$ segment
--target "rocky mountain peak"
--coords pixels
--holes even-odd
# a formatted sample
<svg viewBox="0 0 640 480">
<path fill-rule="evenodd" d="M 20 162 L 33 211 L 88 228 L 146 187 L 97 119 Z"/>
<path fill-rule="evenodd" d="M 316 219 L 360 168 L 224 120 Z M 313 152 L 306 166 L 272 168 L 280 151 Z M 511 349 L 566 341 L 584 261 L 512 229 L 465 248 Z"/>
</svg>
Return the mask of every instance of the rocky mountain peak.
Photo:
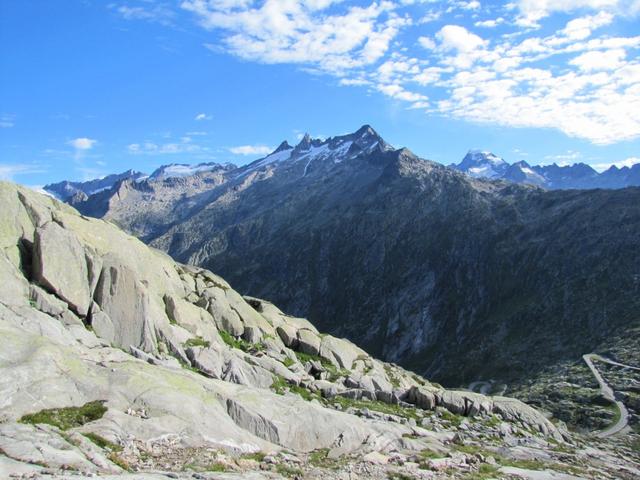
<svg viewBox="0 0 640 480">
<path fill-rule="evenodd" d="M 509 165 L 500 157 L 489 151 L 483 150 L 469 150 L 461 162 L 456 168 L 474 177 L 499 178 L 503 176 Z"/>
<path fill-rule="evenodd" d="M 271 153 L 274 154 L 284 151 L 292 149 L 293 147 L 285 140 Z"/>
</svg>

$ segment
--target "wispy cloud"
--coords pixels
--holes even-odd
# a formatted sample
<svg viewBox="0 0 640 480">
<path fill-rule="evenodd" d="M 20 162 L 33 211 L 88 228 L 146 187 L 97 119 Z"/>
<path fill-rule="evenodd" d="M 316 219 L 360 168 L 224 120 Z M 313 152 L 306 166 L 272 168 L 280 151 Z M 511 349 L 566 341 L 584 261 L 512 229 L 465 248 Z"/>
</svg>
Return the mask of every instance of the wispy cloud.
<svg viewBox="0 0 640 480">
<path fill-rule="evenodd" d="M 0 114 L 0 128 L 10 128 L 15 126 L 14 120 L 15 116 L 11 114 L 9 114 L 3 113 L 5 114 Z"/>
<path fill-rule="evenodd" d="M 195 116 L 194 120 L 199 121 L 209 120 L 213 117 L 211 115 L 204 113 L 199 113 Z"/>
<path fill-rule="evenodd" d="M 120 16 L 126 20 L 144 20 L 159 23 L 163 25 L 171 25 L 175 16 L 174 10 L 168 4 L 152 4 L 148 3 L 144 6 L 136 6 L 111 4 L 110 8 L 114 9 Z"/>
<path fill-rule="evenodd" d="M 16 176 L 25 175 L 41 173 L 47 172 L 45 168 L 39 165 L 35 164 L 20 163 L 16 164 L 6 164 L 0 163 L 0 180 L 4 180 L 13 181 Z"/>
<path fill-rule="evenodd" d="M 246 155 L 244 156 L 253 155 L 266 155 L 272 152 L 273 148 L 267 146 L 261 145 L 244 145 L 242 146 L 230 147 L 229 150 L 232 153 L 236 155 Z"/>
<path fill-rule="evenodd" d="M 127 151 L 132 154 L 149 155 L 195 154 L 206 154 L 210 152 L 210 148 L 195 142 L 192 136 L 202 136 L 200 132 L 191 132 L 180 137 L 176 140 L 160 142 L 146 140 L 143 142 L 132 143 L 127 146 Z M 170 134 L 166 140 L 171 140 Z"/>
<path fill-rule="evenodd" d="M 553 128 L 571 136 L 604 145 L 640 137 L 640 35 L 619 36 L 610 28 L 617 19 L 640 14 L 640 0 L 515 0 L 502 6 L 488 5 L 476 0 L 450 0 L 441 3 L 415 0 L 362 2 L 355 6 L 339 0 L 237 0 L 182 0 L 179 8 L 192 14 L 200 26 L 216 35 L 212 48 L 248 60 L 270 64 L 281 63 L 302 65 L 303 69 L 337 76 L 339 85 L 364 88 L 425 112 L 469 121 L 515 127 Z M 574 15 L 558 29 L 556 20 L 547 24 L 546 30 L 537 30 L 550 15 Z M 507 31 L 496 36 L 494 28 L 498 26 Z M 411 28 L 416 35 L 400 35 Z M 144 17 L 138 11 L 130 16 Z"/>
</svg>

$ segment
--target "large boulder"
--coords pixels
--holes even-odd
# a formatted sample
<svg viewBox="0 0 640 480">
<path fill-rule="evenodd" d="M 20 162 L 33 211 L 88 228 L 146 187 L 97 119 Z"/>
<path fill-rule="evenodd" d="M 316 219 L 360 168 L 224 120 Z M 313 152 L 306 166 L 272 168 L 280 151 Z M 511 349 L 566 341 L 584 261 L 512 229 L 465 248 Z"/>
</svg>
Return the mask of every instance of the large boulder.
<svg viewBox="0 0 640 480">
<path fill-rule="evenodd" d="M 38 284 L 68 303 L 69 307 L 82 316 L 86 316 L 91 302 L 91 294 L 88 281 L 88 271 L 85 251 L 75 235 L 55 222 L 50 222 L 35 230 L 33 266 L 33 275 Z"/>
<path fill-rule="evenodd" d="M 298 349 L 302 352 L 311 355 L 315 356 L 319 354 L 320 350 L 321 340 L 319 336 L 311 330 L 305 329 L 301 329 L 297 331 L 297 337 Z"/>
<path fill-rule="evenodd" d="M 339 368 L 352 369 L 354 361 L 359 357 L 367 357 L 366 352 L 356 346 L 352 343 L 346 340 L 337 338 L 327 334 L 326 336 L 322 337 L 319 352 L 320 356 L 330 361 Z"/>
<path fill-rule="evenodd" d="M 116 346 L 127 349 L 131 346 L 137 347 L 148 352 L 157 352 L 157 342 L 148 291 L 146 287 L 138 278 L 135 271 L 122 263 L 117 257 L 111 255 L 104 258 L 103 268 L 94 295 L 96 302 L 111 321 L 113 325 L 112 333 L 114 338 L 105 338 Z"/>
</svg>

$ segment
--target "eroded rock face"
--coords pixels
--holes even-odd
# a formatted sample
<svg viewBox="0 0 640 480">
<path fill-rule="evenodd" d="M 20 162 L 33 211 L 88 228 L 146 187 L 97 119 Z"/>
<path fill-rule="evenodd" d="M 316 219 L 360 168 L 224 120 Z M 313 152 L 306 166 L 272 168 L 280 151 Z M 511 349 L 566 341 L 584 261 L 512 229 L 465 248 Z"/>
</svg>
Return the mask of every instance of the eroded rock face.
<svg viewBox="0 0 640 480">
<path fill-rule="evenodd" d="M 455 414 L 484 416 L 494 412 L 518 424 L 534 426 L 546 434 L 558 437 L 560 432 L 534 409 L 505 398 L 492 399 L 477 394 L 444 391 L 396 366 L 377 361 L 347 341 L 320 334 L 307 320 L 287 316 L 267 301 L 241 297 L 224 280 L 205 270 L 176 264 L 169 257 L 140 243 L 106 222 L 83 218 L 67 207 L 14 185 L 0 183 L 0 198 L 8 207 L 0 211 L 1 236 L 0 271 L 4 283 L 0 296 L 0 416 L 7 421 L 0 427 L 0 448 L 15 460 L 30 461 L 40 452 L 56 465 L 67 462 L 89 472 L 118 471 L 116 465 L 79 441 L 72 449 L 65 446 L 66 438 L 78 431 L 96 432 L 113 443 L 152 442 L 177 433 L 180 445 L 212 447 L 234 452 L 277 451 L 283 447 L 302 452 L 327 448 L 346 453 L 406 447 L 406 435 L 414 435 L 407 418 L 363 416 L 337 411 L 339 400 L 374 400 L 400 409 L 429 410 L 442 406 Z M 36 430 L 15 423 L 22 415 L 47 408 L 76 407 L 95 400 L 104 400 L 108 410 L 104 417 L 62 436 L 58 430 Z M 31 434 L 35 440 L 19 451 L 2 447 L 7 443 L 21 442 Z M 27 258 L 33 258 L 33 277 L 24 266 Z M 49 447 L 38 448 L 40 436 Z M 415 450 L 427 445 L 416 439 Z"/>
<path fill-rule="evenodd" d="M 49 222 L 35 230 L 35 237 L 33 253 L 33 272 L 36 282 L 55 294 L 68 303 L 69 307 L 82 316 L 87 315 L 91 300 L 88 281 L 88 270 L 84 250 L 75 235 L 54 222 Z"/>
</svg>

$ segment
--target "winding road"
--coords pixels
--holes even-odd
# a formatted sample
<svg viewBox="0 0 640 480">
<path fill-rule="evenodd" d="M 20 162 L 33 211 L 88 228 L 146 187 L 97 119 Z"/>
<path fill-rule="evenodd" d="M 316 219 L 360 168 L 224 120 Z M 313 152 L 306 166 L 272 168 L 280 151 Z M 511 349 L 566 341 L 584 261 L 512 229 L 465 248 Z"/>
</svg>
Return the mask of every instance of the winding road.
<svg viewBox="0 0 640 480">
<path fill-rule="evenodd" d="M 620 416 L 616 423 L 603 430 L 596 432 L 595 435 L 599 437 L 607 437 L 618 433 L 628 426 L 629 412 L 623 403 L 615 398 L 614 392 L 610 385 L 606 382 L 592 361 L 595 360 L 617 366 L 640 371 L 640 368 L 626 365 L 608 359 L 596 354 L 587 354 L 582 357 L 598 382 L 603 397 L 615 404 L 619 410 Z"/>
</svg>

